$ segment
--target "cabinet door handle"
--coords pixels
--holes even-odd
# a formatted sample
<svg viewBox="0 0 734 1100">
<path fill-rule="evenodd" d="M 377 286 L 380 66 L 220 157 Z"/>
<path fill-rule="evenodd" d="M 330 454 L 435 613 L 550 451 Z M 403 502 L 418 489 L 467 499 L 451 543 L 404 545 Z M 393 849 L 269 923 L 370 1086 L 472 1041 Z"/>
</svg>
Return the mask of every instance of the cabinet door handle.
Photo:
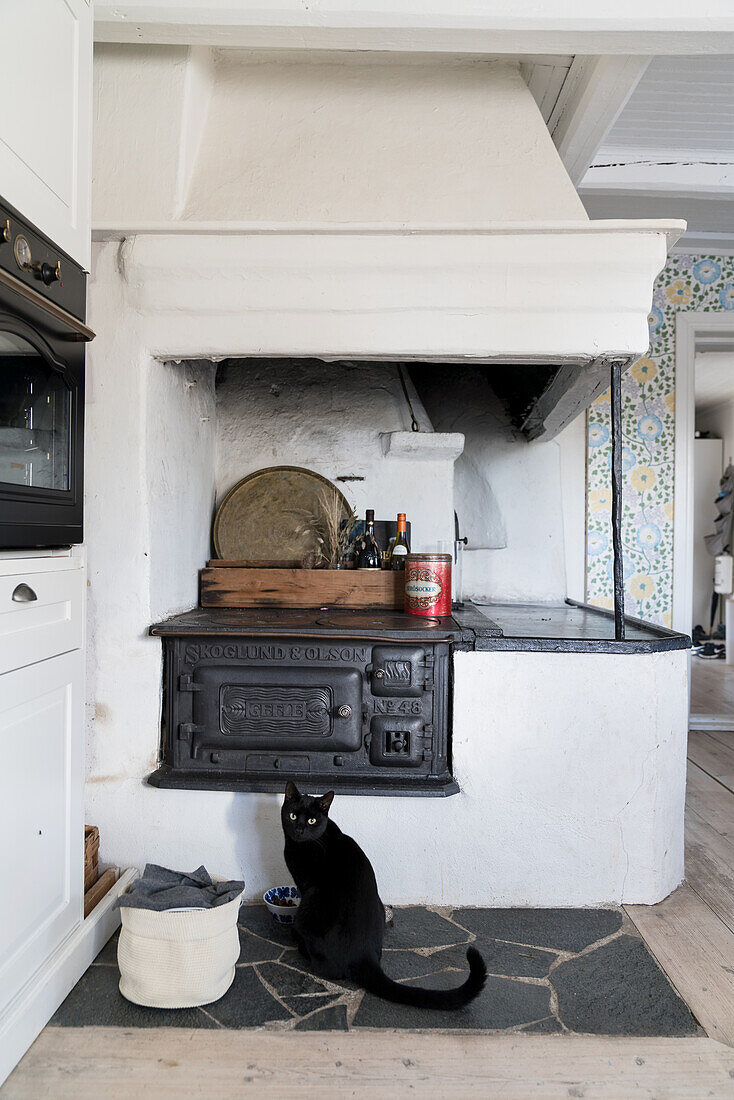
<svg viewBox="0 0 734 1100">
<path fill-rule="evenodd" d="M 20 583 L 14 590 L 12 594 L 12 601 L 20 603 L 28 603 L 37 601 L 38 597 L 34 590 L 30 586 L 25 583 Z"/>
</svg>

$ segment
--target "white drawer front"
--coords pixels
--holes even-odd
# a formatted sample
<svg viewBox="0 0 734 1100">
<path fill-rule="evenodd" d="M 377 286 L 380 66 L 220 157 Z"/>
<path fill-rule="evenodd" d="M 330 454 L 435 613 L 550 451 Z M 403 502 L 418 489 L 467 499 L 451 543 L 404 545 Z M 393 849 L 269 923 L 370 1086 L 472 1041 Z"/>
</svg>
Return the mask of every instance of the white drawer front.
<svg viewBox="0 0 734 1100">
<path fill-rule="evenodd" d="M 80 649 L 83 638 L 83 571 L 79 569 L 51 572 L 20 573 L 10 576 L 0 576 L 0 674 L 67 652 Z"/>
</svg>

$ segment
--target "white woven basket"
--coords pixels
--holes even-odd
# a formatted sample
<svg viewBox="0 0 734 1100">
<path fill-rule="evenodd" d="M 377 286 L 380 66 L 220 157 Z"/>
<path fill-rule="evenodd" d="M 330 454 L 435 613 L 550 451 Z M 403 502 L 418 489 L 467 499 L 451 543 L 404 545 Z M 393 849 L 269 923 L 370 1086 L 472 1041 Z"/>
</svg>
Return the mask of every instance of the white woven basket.
<svg viewBox="0 0 734 1100">
<path fill-rule="evenodd" d="M 122 928 L 118 944 L 118 961 L 120 972 L 120 992 L 133 1003 L 158 1008 L 180 1008 L 204 1005 L 220 999 L 231 985 L 240 951 L 237 917 L 242 898 L 242 893 L 228 903 L 214 908 L 158 911 L 121 906 Z"/>
</svg>

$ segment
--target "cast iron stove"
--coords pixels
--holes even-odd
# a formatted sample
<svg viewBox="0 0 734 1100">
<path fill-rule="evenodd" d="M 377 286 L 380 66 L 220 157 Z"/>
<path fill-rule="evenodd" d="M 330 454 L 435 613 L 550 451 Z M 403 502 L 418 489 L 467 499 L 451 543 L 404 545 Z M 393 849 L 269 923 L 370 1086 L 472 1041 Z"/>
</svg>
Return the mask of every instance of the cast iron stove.
<svg viewBox="0 0 734 1100">
<path fill-rule="evenodd" d="M 236 791 L 281 791 L 288 777 L 312 791 L 331 789 L 357 794 L 449 795 L 459 791 L 450 771 L 450 734 L 451 647 L 461 634 L 454 618 L 428 619 L 387 612 L 261 610 L 194 610 L 156 625 L 150 631 L 164 640 L 163 744 L 161 765 L 147 780 L 155 786 Z"/>
</svg>

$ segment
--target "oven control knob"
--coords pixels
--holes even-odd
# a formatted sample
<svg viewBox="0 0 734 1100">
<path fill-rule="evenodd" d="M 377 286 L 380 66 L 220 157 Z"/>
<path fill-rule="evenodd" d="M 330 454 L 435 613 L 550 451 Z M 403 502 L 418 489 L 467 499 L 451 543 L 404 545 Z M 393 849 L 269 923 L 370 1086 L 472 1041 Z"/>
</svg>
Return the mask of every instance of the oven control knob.
<svg viewBox="0 0 734 1100">
<path fill-rule="evenodd" d="M 61 261 L 56 261 L 58 262 L 54 265 L 45 262 L 41 262 L 31 265 L 36 277 L 43 281 L 47 287 L 57 280 L 61 283 Z"/>
<path fill-rule="evenodd" d="M 9 243 L 12 238 L 12 234 L 9 219 L 6 219 L 4 224 L 0 230 L 0 244 Z"/>
<path fill-rule="evenodd" d="M 342 719 L 347 719 L 351 717 L 352 713 L 352 707 L 346 704 L 340 705 L 337 710 L 337 716 Z"/>
</svg>

